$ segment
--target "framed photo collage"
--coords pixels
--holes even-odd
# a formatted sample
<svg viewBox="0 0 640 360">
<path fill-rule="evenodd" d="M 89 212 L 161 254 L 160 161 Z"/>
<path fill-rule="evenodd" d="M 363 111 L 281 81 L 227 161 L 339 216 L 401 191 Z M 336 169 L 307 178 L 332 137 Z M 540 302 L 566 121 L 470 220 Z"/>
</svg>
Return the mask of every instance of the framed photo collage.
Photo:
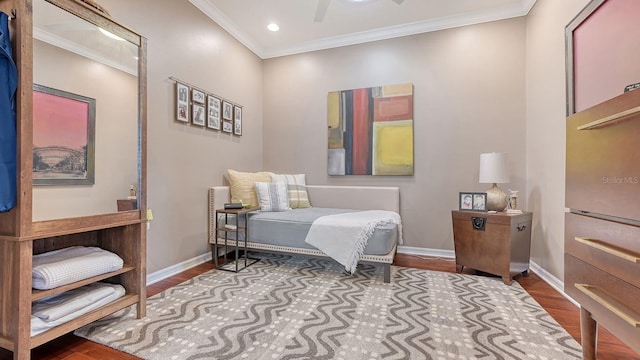
<svg viewBox="0 0 640 360">
<path fill-rule="evenodd" d="M 242 106 L 238 105 L 214 95 L 198 89 L 189 86 L 176 80 L 176 120 L 184 123 L 188 123 L 215 131 L 221 131 L 227 133 L 231 133 L 238 136 L 242 136 L 242 116 L 243 110 Z"/>
</svg>

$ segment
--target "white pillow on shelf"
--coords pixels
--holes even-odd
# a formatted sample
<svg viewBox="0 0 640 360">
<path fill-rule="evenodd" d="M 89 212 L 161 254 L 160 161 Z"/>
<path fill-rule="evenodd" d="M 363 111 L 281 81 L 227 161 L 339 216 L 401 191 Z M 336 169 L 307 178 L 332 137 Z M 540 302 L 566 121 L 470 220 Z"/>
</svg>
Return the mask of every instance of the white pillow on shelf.
<svg viewBox="0 0 640 360">
<path fill-rule="evenodd" d="M 287 193 L 287 188 L 286 184 L 281 182 L 277 183 L 255 182 L 255 187 L 258 200 L 258 204 L 260 207 L 260 211 L 271 212 L 278 212 L 291 210 Z"/>
<path fill-rule="evenodd" d="M 286 183 L 289 201 L 289 206 L 292 208 L 307 208 L 311 207 L 306 186 L 305 174 L 298 174 L 292 175 L 271 173 L 271 179 L 272 183 Z"/>
</svg>

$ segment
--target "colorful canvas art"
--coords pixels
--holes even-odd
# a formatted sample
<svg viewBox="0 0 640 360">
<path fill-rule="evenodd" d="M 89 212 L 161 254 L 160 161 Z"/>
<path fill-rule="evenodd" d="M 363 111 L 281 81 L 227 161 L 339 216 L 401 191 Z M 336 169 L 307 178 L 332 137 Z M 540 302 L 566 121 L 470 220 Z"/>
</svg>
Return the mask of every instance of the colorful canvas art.
<svg viewBox="0 0 640 360">
<path fill-rule="evenodd" d="M 328 96 L 328 175 L 414 175 L 413 125 L 413 84 L 399 84 L 330 92 Z"/>
</svg>

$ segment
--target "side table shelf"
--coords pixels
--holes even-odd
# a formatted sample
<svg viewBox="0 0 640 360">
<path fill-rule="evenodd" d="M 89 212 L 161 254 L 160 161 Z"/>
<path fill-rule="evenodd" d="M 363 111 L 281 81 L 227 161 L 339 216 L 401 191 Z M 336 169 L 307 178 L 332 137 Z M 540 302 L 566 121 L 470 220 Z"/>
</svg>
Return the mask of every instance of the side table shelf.
<svg viewBox="0 0 640 360">
<path fill-rule="evenodd" d="M 258 261 L 260 259 L 248 257 L 247 248 L 247 240 L 249 232 L 249 225 L 248 218 L 250 213 L 260 208 L 229 209 L 216 209 L 216 224 L 213 242 L 210 241 L 212 248 L 212 255 L 214 259 L 215 269 L 233 272 L 238 272 Z M 219 262 L 219 248 L 224 247 L 224 261 L 221 265 Z M 234 261 L 230 262 L 227 256 L 229 253 L 230 246 L 235 253 Z M 229 227 L 229 215 L 233 215 L 235 219 L 235 223 L 234 227 Z M 224 223 L 220 224 L 220 215 L 224 215 Z M 242 257 L 239 253 L 242 247 L 244 247 Z M 224 234 L 224 238 L 219 238 L 220 233 Z M 242 227 L 240 221 L 241 217 L 244 221 Z M 245 236 L 240 240 L 241 233 Z M 230 239 L 230 234 L 235 235 Z M 234 240 L 230 245 L 229 240 Z"/>
</svg>

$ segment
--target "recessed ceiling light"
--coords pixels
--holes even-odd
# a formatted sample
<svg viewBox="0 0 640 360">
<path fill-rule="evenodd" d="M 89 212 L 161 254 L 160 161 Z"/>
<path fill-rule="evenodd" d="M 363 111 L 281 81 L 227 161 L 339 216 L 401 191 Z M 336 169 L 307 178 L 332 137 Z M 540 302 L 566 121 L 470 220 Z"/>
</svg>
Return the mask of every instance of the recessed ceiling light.
<svg viewBox="0 0 640 360">
<path fill-rule="evenodd" d="M 273 32 L 275 32 L 279 30 L 279 26 L 278 25 L 274 23 L 270 23 L 267 27 L 267 29 Z"/>
</svg>

